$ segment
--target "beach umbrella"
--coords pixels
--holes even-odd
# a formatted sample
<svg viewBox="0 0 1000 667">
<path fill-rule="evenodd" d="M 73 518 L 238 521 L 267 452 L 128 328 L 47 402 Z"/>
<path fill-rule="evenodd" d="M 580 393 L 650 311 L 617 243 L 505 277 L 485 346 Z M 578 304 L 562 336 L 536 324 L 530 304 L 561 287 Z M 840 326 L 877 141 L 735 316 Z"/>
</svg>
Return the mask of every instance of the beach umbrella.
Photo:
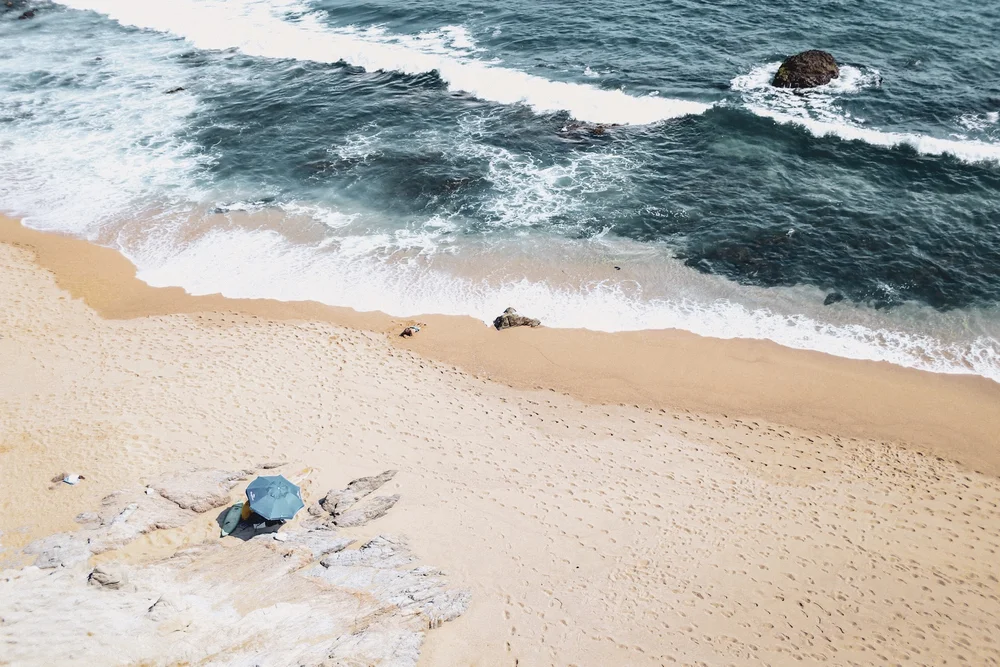
<svg viewBox="0 0 1000 667">
<path fill-rule="evenodd" d="M 280 475 L 275 476 L 260 476 L 248 485 L 246 492 L 251 511 L 268 520 L 284 520 L 291 519 L 304 505 L 299 487 Z"/>
</svg>

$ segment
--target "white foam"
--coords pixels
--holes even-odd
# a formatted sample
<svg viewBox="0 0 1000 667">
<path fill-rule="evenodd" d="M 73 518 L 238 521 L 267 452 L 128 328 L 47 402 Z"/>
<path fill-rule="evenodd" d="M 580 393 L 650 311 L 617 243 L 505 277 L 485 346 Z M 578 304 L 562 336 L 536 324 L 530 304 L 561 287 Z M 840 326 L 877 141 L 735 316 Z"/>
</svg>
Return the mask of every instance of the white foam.
<svg viewBox="0 0 1000 667">
<path fill-rule="evenodd" d="M 856 140 L 879 146 L 890 147 L 907 146 L 922 154 L 931 155 L 951 155 L 969 163 L 984 162 L 1000 162 L 1000 144 L 971 140 L 946 139 L 917 134 L 889 132 L 867 128 L 847 123 L 820 121 L 788 114 L 761 107 L 747 107 L 758 115 L 771 118 L 777 122 L 798 125 L 808 130 L 816 136 L 836 136 L 846 140 Z"/>
<path fill-rule="evenodd" d="M 319 15 L 297 0 L 174 0 L 169 3 L 139 2 L 135 0 L 60 0 L 66 7 L 103 13 L 121 24 L 178 35 L 201 49 L 221 50 L 235 48 L 250 56 L 329 63 L 344 62 L 372 71 L 395 71 L 410 74 L 436 72 L 452 91 L 463 91 L 481 99 L 504 104 L 525 104 L 540 114 L 566 111 L 579 120 L 598 123 L 645 124 L 707 111 L 709 105 L 690 101 L 647 96 L 635 97 L 618 90 L 604 90 L 584 84 L 555 81 L 468 57 L 475 47 L 466 30 L 450 25 L 432 33 L 413 36 L 393 35 L 380 28 L 334 28 L 324 25 Z"/>
<path fill-rule="evenodd" d="M 822 323 L 804 315 L 784 315 L 767 308 L 752 309 L 721 297 L 705 303 L 687 299 L 646 299 L 636 283 L 602 280 L 562 287 L 530 279 L 489 281 L 459 277 L 435 270 L 423 251 L 440 248 L 440 237 L 433 232 L 371 235 L 344 238 L 317 245 L 292 245 L 276 232 L 252 230 L 229 231 L 215 230 L 184 249 L 146 247 L 134 258 L 141 267 L 139 278 L 155 286 L 180 285 L 193 294 L 221 293 L 230 297 L 264 297 L 288 301 L 311 300 L 368 311 L 378 310 L 399 316 L 437 313 L 475 316 L 487 322 L 512 303 L 521 311 L 542 318 L 547 326 L 606 330 L 681 329 L 716 338 L 753 338 L 770 340 L 790 348 L 817 350 L 847 358 L 880 361 L 942 373 L 978 374 L 1000 383 L 1000 342 L 986 335 L 970 342 L 948 344 L 927 335 L 849 324 Z M 409 261 L 385 261 L 403 254 Z"/>
<path fill-rule="evenodd" d="M 486 196 L 480 208 L 492 226 L 505 228 L 530 227 L 544 224 L 550 233 L 554 222 L 577 226 L 591 214 L 594 204 L 587 196 L 596 193 L 617 192 L 631 186 L 630 177 L 634 171 L 636 157 L 611 152 L 594 151 L 575 154 L 569 160 L 550 165 L 539 164 L 530 154 L 517 154 L 503 148 L 475 141 L 464 141 L 453 147 L 456 153 L 488 160 L 488 178 L 492 186 L 492 194 Z"/>
<path fill-rule="evenodd" d="M 773 87 L 770 83 L 781 62 L 776 62 L 756 67 L 746 74 L 735 77 L 731 82 L 732 89 L 743 94 L 744 108 L 760 116 L 770 118 L 780 123 L 800 126 L 817 136 L 836 136 L 846 140 L 861 141 L 873 145 L 887 147 L 907 146 L 922 154 L 933 155 L 951 155 L 967 162 L 1000 162 L 1000 144 L 968 138 L 944 138 L 910 133 L 885 131 L 868 127 L 862 119 L 855 118 L 837 103 L 841 97 L 881 85 L 881 76 L 877 69 L 845 65 L 841 67 L 841 76 L 828 84 L 805 92 Z"/>
<path fill-rule="evenodd" d="M 731 82 L 731 88 L 740 91 L 764 91 L 776 96 L 787 98 L 787 102 L 812 99 L 821 101 L 824 94 L 852 93 L 881 85 L 881 73 L 875 68 L 861 68 L 850 65 L 840 66 L 840 76 L 829 83 L 809 90 L 807 95 L 803 95 L 801 91 L 774 87 L 770 84 L 782 62 L 773 62 L 753 68 L 746 74 L 735 77 Z"/>
<path fill-rule="evenodd" d="M 978 140 L 992 142 L 1000 139 L 997 126 L 1000 121 L 1000 112 L 987 112 L 982 114 L 976 113 L 963 114 L 955 121 L 960 129 L 957 136 L 964 140 Z"/>
<path fill-rule="evenodd" d="M 4 36 L 3 53 L 31 53 L 29 69 L 21 57 L 0 58 L 0 77 L 9 84 L 0 103 L 0 113 L 17 110 L 16 122 L 0 123 L 0 208 L 27 218 L 33 226 L 92 237 L 101 222 L 156 206 L 183 205 L 199 197 L 195 176 L 211 160 L 195 145 L 179 138 L 198 105 L 197 99 L 185 90 L 167 96 L 162 93 L 184 83 L 189 73 L 173 63 L 174 43 L 138 43 L 128 35 L 106 35 L 102 38 L 69 43 L 58 31 L 8 31 Z M 27 78 L 44 76 L 72 81 L 74 85 L 22 85 Z"/>
</svg>

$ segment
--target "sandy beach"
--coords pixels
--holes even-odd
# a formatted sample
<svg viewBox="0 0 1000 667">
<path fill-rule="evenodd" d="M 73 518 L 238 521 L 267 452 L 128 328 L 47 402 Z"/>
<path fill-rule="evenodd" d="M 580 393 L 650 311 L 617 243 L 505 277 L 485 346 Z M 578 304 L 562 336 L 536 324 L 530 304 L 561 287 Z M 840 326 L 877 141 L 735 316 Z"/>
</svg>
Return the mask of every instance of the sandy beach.
<svg viewBox="0 0 1000 667">
<path fill-rule="evenodd" d="M 309 473 L 305 499 L 358 477 L 396 468 L 391 490 L 402 498 L 376 531 L 405 536 L 415 553 L 471 595 L 467 612 L 427 634 L 421 665 L 575 665 L 1000 664 L 1000 386 L 980 377 L 935 374 L 784 349 L 766 342 L 711 340 L 673 331 L 608 334 L 542 328 L 497 332 L 472 319 L 434 316 L 404 319 L 322 306 L 190 296 L 177 289 L 153 289 L 136 280 L 129 261 L 111 250 L 29 230 L 6 218 L 0 222 L 0 399 L 0 563 L 19 568 L 31 562 L 21 551 L 33 539 L 78 528 L 73 518 L 119 488 L 148 481 L 183 464 L 246 469 L 272 459 Z M 208 520 L 137 543 L 120 557 L 134 563 L 216 537 Z M 86 476 L 77 487 L 50 482 L 64 470 Z M 15 640 L 36 629 L 0 623 L 6 638 Z M 424 326 L 412 340 L 397 335 L 413 322 Z"/>
</svg>

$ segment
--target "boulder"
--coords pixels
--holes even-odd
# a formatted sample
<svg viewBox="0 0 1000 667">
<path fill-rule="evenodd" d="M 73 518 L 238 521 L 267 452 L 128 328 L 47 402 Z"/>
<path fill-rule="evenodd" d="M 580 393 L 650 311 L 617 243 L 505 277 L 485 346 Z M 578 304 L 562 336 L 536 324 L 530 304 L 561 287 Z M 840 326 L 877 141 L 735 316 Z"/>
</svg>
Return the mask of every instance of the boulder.
<svg viewBox="0 0 1000 667">
<path fill-rule="evenodd" d="M 514 308 L 507 308 L 502 315 L 496 318 L 493 324 L 496 329 L 499 330 L 522 326 L 537 327 L 541 324 L 540 320 L 519 315 Z"/>
<path fill-rule="evenodd" d="M 784 61 L 773 78 L 772 85 L 781 88 L 811 88 L 828 84 L 831 80 L 839 77 L 839 68 L 836 61 L 832 55 L 826 52 L 818 50 L 810 50 L 792 56 Z"/>
<path fill-rule="evenodd" d="M 110 590 L 119 590 L 128 585 L 128 577 L 125 569 L 120 563 L 104 563 L 95 567 L 88 577 L 88 584 Z"/>
</svg>

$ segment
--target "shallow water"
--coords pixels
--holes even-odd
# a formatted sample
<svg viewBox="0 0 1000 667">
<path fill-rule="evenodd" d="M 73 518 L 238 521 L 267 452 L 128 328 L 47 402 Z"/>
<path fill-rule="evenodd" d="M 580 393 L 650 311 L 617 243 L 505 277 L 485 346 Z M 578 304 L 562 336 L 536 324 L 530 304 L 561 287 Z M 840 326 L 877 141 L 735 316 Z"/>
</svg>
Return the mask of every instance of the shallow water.
<svg viewBox="0 0 1000 667">
<path fill-rule="evenodd" d="M 0 16 L 0 207 L 41 228 L 63 230 L 118 247 L 137 263 L 144 280 L 203 292 L 304 299 L 404 315 L 425 312 L 464 313 L 487 320 L 510 304 L 555 326 L 585 326 L 607 330 L 678 327 L 713 336 L 769 338 L 786 345 L 943 371 L 974 372 L 1000 381 L 1000 116 L 1000 48 L 993 37 L 1000 11 L 966 0 L 948 4 L 868 2 L 650 3 L 503 3 L 345 3 L 326 0 L 173 0 L 70 0 L 37 4 L 36 18 L 18 21 L 19 8 Z M 784 55 L 810 47 L 830 49 L 843 65 L 841 79 L 806 94 L 772 89 L 767 83 Z M 824 307 L 829 293 L 845 299 Z"/>
</svg>

